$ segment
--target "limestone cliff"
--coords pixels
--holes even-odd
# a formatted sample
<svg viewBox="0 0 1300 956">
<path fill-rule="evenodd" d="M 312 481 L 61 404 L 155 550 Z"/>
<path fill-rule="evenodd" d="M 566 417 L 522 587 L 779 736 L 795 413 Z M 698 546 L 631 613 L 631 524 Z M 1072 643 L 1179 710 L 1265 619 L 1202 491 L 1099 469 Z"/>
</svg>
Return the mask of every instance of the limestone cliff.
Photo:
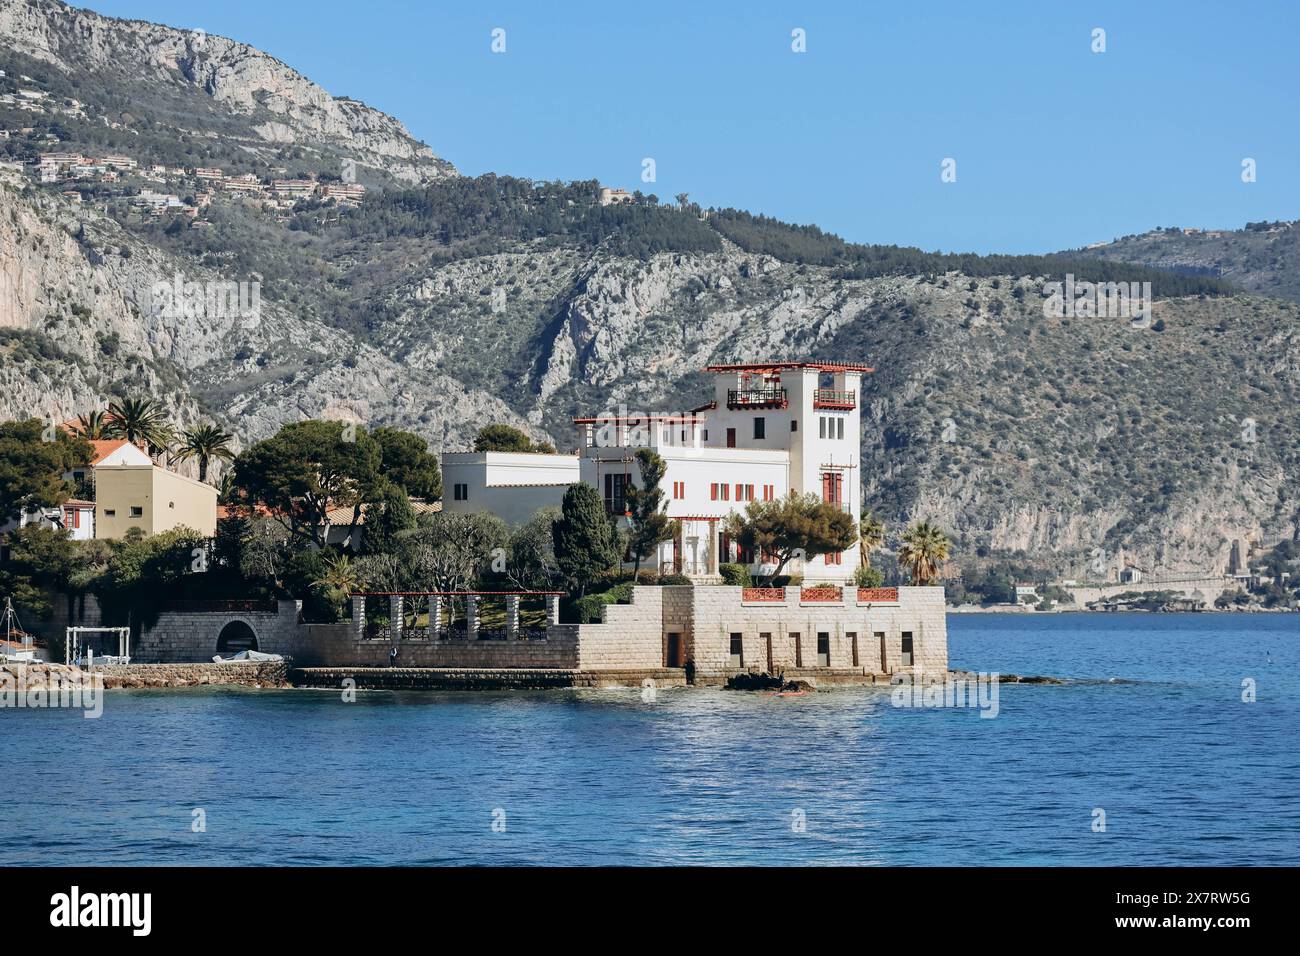
<svg viewBox="0 0 1300 956">
<path fill-rule="evenodd" d="M 382 171 L 401 181 L 418 184 L 456 173 L 451 164 L 435 156 L 431 148 L 415 140 L 398 120 L 355 100 L 335 96 L 280 61 L 244 43 L 196 30 L 182 30 L 147 22 L 116 19 L 51 0 L 0 0 L 0 37 L 11 50 L 73 73 L 89 73 L 110 79 L 114 90 L 129 100 L 128 112 L 173 124 L 178 131 L 207 131 L 210 119 L 204 100 L 219 108 L 214 117 L 226 113 L 245 120 L 238 126 L 224 125 L 219 135 L 244 141 L 250 150 L 296 145 L 326 151 Z"/>
</svg>

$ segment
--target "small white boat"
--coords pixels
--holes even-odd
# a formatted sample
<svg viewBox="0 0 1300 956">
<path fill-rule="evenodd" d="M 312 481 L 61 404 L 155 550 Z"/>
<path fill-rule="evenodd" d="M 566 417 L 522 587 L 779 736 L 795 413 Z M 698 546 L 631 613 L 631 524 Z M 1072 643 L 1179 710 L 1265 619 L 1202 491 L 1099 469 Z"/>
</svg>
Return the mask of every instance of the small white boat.
<svg viewBox="0 0 1300 956">
<path fill-rule="evenodd" d="M 228 657 L 217 655 L 213 657 L 213 662 L 219 663 L 252 661 L 261 662 L 278 662 L 284 659 L 282 655 L 269 653 L 265 653 L 252 650 L 244 650 Z"/>
</svg>

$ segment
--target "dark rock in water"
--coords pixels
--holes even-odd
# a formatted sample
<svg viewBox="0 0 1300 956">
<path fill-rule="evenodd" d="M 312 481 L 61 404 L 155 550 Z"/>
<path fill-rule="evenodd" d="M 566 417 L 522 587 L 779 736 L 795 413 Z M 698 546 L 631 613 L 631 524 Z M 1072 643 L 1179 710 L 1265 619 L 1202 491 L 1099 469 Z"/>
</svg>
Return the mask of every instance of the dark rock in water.
<svg viewBox="0 0 1300 956">
<path fill-rule="evenodd" d="M 786 680 L 781 672 L 774 676 L 766 673 L 754 673 L 750 672 L 734 675 L 727 679 L 723 689 L 757 691 L 805 691 L 814 689 L 810 683 L 800 680 Z"/>
<path fill-rule="evenodd" d="M 1006 683 L 1061 685 L 1066 683 L 1063 679 L 1047 676 L 1032 676 L 1008 674 L 1000 674 L 999 682 Z"/>
</svg>

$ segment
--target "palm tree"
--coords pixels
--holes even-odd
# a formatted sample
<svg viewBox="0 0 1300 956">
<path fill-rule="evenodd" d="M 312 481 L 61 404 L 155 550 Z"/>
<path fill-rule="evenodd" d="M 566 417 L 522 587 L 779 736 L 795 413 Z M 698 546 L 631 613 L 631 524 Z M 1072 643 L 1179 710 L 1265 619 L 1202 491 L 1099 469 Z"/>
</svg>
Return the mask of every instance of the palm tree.
<svg viewBox="0 0 1300 956">
<path fill-rule="evenodd" d="M 865 567 L 870 567 L 870 556 L 873 551 L 883 546 L 885 542 L 885 528 L 882 522 L 875 518 L 873 512 L 869 511 L 862 516 L 860 523 L 860 564 Z"/>
<path fill-rule="evenodd" d="M 92 410 L 91 412 L 78 416 L 76 430 L 77 434 L 89 441 L 101 440 L 108 436 L 110 422 L 103 412 L 99 410 Z"/>
<path fill-rule="evenodd" d="M 229 444 L 233 439 L 233 435 L 213 425 L 201 425 L 182 433 L 180 446 L 177 450 L 176 461 L 182 461 L 197 458 L 199 465 L 199 480 L 205 483 L 210 461 L 216 459 L 229 461 L 236 457 Z"/>
<path fill-rule="evenodd" d="M 147 446 L 151 456 L 167 449 L 169 443 L 174 437 L 174 432 L 167 422 L 160 403 L 154 399 L 124 399 L 120 402 L 111 402 L 108 409 L 106 435 L 123 438 L 135 444 Z"/>
<path fill-rule="evenodd" d="M 939 568 L 949 556 L 951 542 L 942 530 L 926 521 L 922 521 L 909 527 L 902 535 L 903 543 L 898 552 L 899 561 L 908 568 L 914 582 L 919 585 L 926 585 L 937 576 Z"/>
<path fill-rule="evenodd" d="M 345 553 L 331 552 L 323 557 L 324 571 L 319 579 L 312 582 L 312 586 L 339 590 L 349 593 L 355 592 L 362 585 L 361 570 Z"/>
</svg>

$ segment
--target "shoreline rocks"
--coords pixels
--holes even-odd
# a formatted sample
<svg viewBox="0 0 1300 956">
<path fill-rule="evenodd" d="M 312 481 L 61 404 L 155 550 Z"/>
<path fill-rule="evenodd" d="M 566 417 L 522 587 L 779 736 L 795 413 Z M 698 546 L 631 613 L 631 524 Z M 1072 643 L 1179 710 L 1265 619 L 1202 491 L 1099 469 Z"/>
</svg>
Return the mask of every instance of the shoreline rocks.
<svg viewBox="0 0 1300 956">
<path fill-rule="evenodd" d="M 90 671 L 73 666 L 51 663 L 0 663 L 0 673 L 6 673 L 16 682 L 21 675 L 28 688 L 48 687 L 50 683 L 64 681 L 85 682 L 93 675 L 102 679 L 104 690 L 129 689 L 164 689 L 206 686 L 241 686 L 253 688 L 279 688 L 290 687 L 287 677 L 288 666 L 286 662 L 238 662 L 171 664 L 136 664 L 95 667 Z"/>
</svg>

